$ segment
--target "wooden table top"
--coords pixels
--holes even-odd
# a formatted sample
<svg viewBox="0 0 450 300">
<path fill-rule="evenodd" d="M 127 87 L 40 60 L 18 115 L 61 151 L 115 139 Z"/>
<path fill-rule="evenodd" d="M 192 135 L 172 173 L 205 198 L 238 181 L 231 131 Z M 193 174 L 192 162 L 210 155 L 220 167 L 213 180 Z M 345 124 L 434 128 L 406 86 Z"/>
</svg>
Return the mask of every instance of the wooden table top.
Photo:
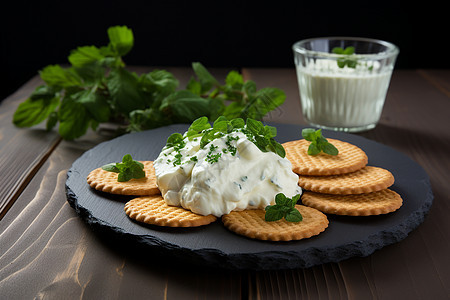
<svg viewBox="0 0 450 300">
<path fill-rule="evenodd" d="M 450 210 L 450 186 L 449 181 L 450 159 L 450 70 L 395 70 L 393 76 L 380 122 L 376 128 L 358 135 L 394 148 L 413 159 L 429 174 L 434 196 L 434 202 L 424 222 L 400 242 L 383 248 L 366 257 L 356 257 L 336 263 L 328 263 L 304 269 L 269 271 L 242 271 L 191 265 L 181 262 L 174 263 L 165 258 L 161 258 L 149 249 L 124 245 L 113 238 L 103 236 L 89 227 L 68 204 L 65 193 L 66 173 L 76 159 L 86 151 L 111 137 L 92 131 L 76 141 L 62 141 L 55 132 L 47 132 L 40 126 L 29 129 L 17 129 L 11 122 L 15 109 L 41 82 L 37 75 L 0 104 L 0 298 L 11 299 L 47 298 L 51 299 L 74 298 L 99 299 L 145 298 L 154 299 L 256 299 L 450 299 L 450 218 L 446 215 Z M 246 68 L 241 70 L 245 78 L 254 80 L 258 87 L 274 86 L 283 89 L 287 96 L 286 103 L 268 116 L 265 120 L 278 123 L 306 124 L 301 114 L 295 69 Z M 190 68 L 166 68 L 185 84 L 192 74 Z M 230 70 L 219 69 L 210 71 L 220 79 Z M 147 71 L 153 68 L 138 67 L 134 69 Z"/>
</svg>

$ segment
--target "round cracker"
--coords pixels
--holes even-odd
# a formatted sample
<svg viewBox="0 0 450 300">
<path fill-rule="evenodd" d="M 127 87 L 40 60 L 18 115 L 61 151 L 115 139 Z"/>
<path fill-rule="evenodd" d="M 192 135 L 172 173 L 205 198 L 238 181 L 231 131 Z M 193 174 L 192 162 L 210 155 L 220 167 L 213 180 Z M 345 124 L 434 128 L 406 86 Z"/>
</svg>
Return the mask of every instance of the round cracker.
<svg viewBox="0 0 450 300">
<path fill-rule="evenodd" d="M 277 221 L 269 222 L 265 221 L 265 211 L 260 209 L 254 210 L 234 211 L 221 217 L 224 224 L 230 231 L 254 239 L 274 241 L 287 241 L 305 239 L 317 235 L 322 232 L 327 228 L 329 223 L 326 215 L 316 209 L 300 205 L 295 206 L 303 216 L 303 220 L 299 222 L 289 222 L 283 219 Z"/>
<path fill-rule="evenodd" d="M 154 195 L 152 196 L 144 196 L 133 199 L 127 202 L 124 209 L 126 214 L 131 218 L 143 223 L 161 226 L 174 227 L 196 227 L 209 224 L 216 221 L 217 217 L 210 215 L 205 216 L 194 213 L 181 207 L 167 205 L 162 196 L 160 195 Z"/>
<path fill-rule="evenodd" d="M 144 165 L 144 169 L 146 178 L 134 179 L 124 182 L 117 182 L 118 173 L 111 172 L 103 170 L 101 167 L 90 172 L 87 177 L 88 184 L 93 188 L 100 191 L 113 194 L 138 196 L 143 195 L 153 195 L 160 194 L 160 190 L 157 188 L 155 171 L 153 165 L 153 161 L 141 161 Z"/>
<path fill-rule="evenodd" d="M 342 174 L 356 171 L 366 166 L 368 162 L 368 158 L 365 152 L 358 147 L 352 144 L 338 140 L 329 138 L 327 140 L 337 148 L 339 152 L 338 155 L 329 155 L 324 153 L 320 153 L 316 155 L 309 155 L 307 152 L 310 142 L 304 139 L 287 142 L 282 144 L 286 152 L 286 158 L 291 161 L 294 172 L 300 175 L 331 175 Z"/>
<path fill-rule="evenodd" d="M 340 195 L 324 194 L 305 191 L 302 196 L 302 204 L 315 208 L 325 213 L 331 214 L 353 216 L 367 216 L 385 214 L 396 211 L 398 209 L 402 206 L 403 200 L 399 194 L 389 189 L 383 190 L 371 193 L 354 195 Z"/>
<path fill-rule="evenodd" d="M 315 192 L 329 194 L 354 194 L 369 193 L 385 189 L 392 185 L 394 182 L 394 176 L 387 170 L 379 167 L 367 166 L 355 172 L 338 175 L 322 176 L 309 176 L 299 175 L 299 184 L 303 189 Z"/>
</svg>

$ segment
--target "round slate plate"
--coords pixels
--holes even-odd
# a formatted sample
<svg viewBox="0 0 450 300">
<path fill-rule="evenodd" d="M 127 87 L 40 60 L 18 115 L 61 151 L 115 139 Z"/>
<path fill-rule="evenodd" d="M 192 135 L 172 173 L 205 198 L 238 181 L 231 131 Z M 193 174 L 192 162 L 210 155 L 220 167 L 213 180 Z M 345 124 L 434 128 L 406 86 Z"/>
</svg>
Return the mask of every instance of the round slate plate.
<svg viewBox="0 0 450 300">
<path fill-rule="evenodd" d="M 336 262 L 353 257 L 364 257 L 385 246 L 401 241 L 423 221 L 432 204 L 433 196 L 428 176 L 419 165 L 401 153 L 386 146 L 358 136 L 339 132 L 323 131 L 325 137 L 334 138 L 349 142 L 358 146 L 366 152 L 369 158 L 369 165 L 382 167 L 392 172 L 396 180 L 391 188 L 402 196 L 405 204 L 397 211 L 387 215 L 364 217 L 328 216 L 330 223 L 326 231 L 315 237 L 299 241 L 283 242 L 272 242 L 253 240 L 235 234 L 227 230 L 219 220 L 212 224 L 197 228 L 164 228 L 138 223 L 128 218 L 124 212 L 124 204 L 132 197 L 122 196 L 114 196 L 91 189 L 85 179 L 91 170 L 108 163 L 120 161 L 125 154 L 130 153 L 135 160 L 155 160 L 165 143 L 168 136 L 174 132 L 184 133 L 189 125 L 173 125 L 148 131 L 128 134 L 100 144 L 85 153 L 75 161 L 68 172 L 66 184 L 66 194 L 69 203 L 86 222 L 97 229 L 103 229 L 113 233 L 117 236 L 125 237 L 172 256 L 214 266 L 221 266 L 234 269 L 250 269 L 254 270 L 304 268 L 328 262 Z M 277 140 L 282 143 L 300 138 L 302 126 L 281 124 L 271 124 L 278 128 Z"/>
</svg>

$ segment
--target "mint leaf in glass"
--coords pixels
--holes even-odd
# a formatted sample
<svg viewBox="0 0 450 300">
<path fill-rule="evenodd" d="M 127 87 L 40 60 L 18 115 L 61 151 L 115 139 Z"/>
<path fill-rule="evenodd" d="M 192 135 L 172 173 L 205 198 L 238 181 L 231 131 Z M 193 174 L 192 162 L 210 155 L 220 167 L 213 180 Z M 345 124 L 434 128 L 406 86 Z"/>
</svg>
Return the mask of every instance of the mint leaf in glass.
<svg viewBox="0 0 450 300">
<path fill-rule="evenodd" d="M 337 63 L 340 68 L 345 68 L 343 67 L 347 66 L 350 68 L 355 68 L 357 64 L 357 60 L 354 57 L 349 57 L 352 55 L 355 53 L 355 49 L 353 46 L 349 46 L 344 49 L 340 47 L 335 47 L 332 49 L 332 53 L 348 56 L 350 56 L 348 57 L 341 58 L 337 60 Z"/>
</svg>

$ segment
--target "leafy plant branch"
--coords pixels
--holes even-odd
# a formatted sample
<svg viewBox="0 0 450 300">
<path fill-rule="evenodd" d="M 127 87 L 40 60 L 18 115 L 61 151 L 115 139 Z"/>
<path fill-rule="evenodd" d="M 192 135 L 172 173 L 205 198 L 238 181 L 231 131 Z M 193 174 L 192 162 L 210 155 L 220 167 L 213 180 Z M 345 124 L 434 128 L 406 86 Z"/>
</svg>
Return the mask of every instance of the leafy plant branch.
<svg viewBox="0 0 450 300">
<path fill-rule="evenodd" d="M 204 115 L 212 121 L 223 115 L 228 118 L 251 118 L 259 120 L 284 102 L 286 97 L 282 90 L 269 87 L 257 90 L 255 82 L 248 80 L 244 81 L 242 75 L 236 71 L 230 71 L 225 78 L 225 82 L 221 83 L 199 62 L 191 63 L 194 74 L 185 88 L 180 88 L 178 79 L 169 71 L 156 69 L 139 75 L 127 69 L 123 57 L 134 47 L 134 38 L 132 30 L 125 26 L 114 26 L 107 29 L 109 44 L 101 47 L 91 46 L 81 46 L 71 51 L 68 60 L 71 66 L 64 68 L 59 65 L 49 65 L 38 72 L 45 84 L 38 87 L 17 109 L 13 117 L 13 123 L 19 127 L 31 127 L 46 121 L 48 131 L 58 126 L 58 131 L 62 138 L 72 140 L 83 136 L 89 128 L 96 129 L 100 123 L 122 120 L 126 131 L 139 131 L 163 126 L 175 123 L 190 123 Z"/>
</svg>

